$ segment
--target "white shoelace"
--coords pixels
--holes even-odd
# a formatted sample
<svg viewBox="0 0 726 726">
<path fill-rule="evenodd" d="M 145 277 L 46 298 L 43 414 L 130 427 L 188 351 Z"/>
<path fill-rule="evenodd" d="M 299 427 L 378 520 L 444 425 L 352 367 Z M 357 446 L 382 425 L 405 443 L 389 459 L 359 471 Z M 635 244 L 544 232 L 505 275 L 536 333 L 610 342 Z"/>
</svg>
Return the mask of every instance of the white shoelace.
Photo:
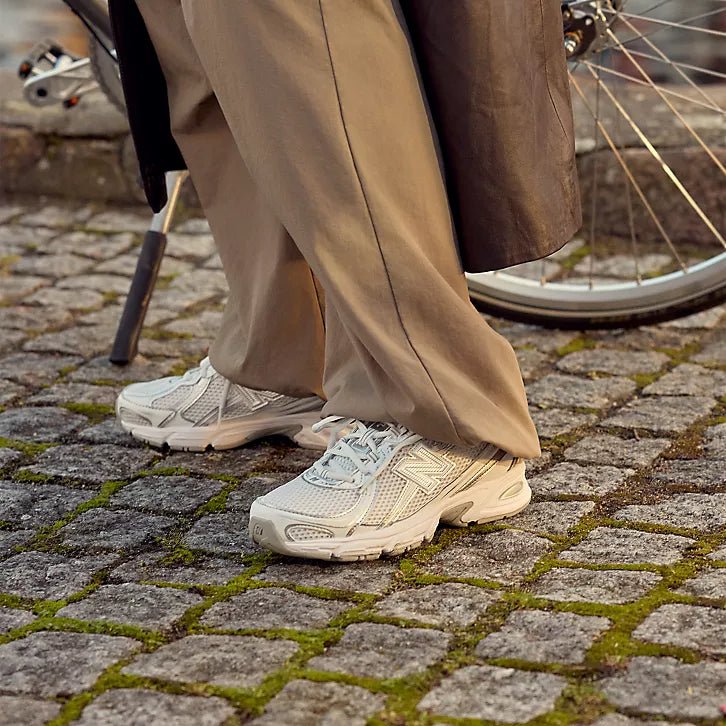
<svg viewBox="0 0 726 726">
<path fill-rule="evenodd" d="M 321 485 L 347 489 L 360 487 L 365 479 L 375 474 L 379 467 L 382 459 L 394 449 L 404 445 L 415 443 L 422 437 L 399 425 L 387 423 L 377 424 L 375 428 L 355 419 L 330 416 L 312 426 L 314 433 L 329 428 L 331 432 L 326 453 L 312 468 Z"/>
<path fill-rule="evenodd" d="M 206 357 L 200 362 L 199 366 L 187 370 L 180 378 L 184 383 L 192 385 L 197 382 L 202 378 L 208 375 L 209 369 L 212 368 L 209 357 Z M 216 373 L 214 369 L 211 370 Z"/>
</svg>

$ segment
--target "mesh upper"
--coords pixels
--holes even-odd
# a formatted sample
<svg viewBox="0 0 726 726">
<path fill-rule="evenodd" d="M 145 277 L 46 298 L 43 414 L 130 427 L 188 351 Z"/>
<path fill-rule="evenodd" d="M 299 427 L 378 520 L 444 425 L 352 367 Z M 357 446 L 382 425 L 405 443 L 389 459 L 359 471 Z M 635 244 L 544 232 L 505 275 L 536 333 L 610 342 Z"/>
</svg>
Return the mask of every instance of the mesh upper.
<svg viewBox="0 0 726 726">
<path fill-rule="evenodd" d="M 190 407 L 183 411 L 183 417 L 195 423 L 207 417 L 212 411 L 217 412 L 222 401 L 223 392 L 226 385 L 226 380 L 220 376 L 215 376 L 210 380 L 207 388 L 203 394 Z"/>
<path fill-rule="evenodd" d="M 264 500 L 266 505 L 277 509 L 307 516 L 324 518 L 340 516 L 351 510 L 358 501 L 361 495 L 360 490 L 317 486 L 309 483 L 299 477 L 289 483 L 265 495 Z"/>
<path fill-rule="evenodd" d="M 159 409 L 165 409 L 176 410 L 182 407 L 184 403 L 190 395 L 193 386 L 184 385 L 180 385 L 169 393 L 154 400 L 151 403 L 152 408 Z"/>
</svg>

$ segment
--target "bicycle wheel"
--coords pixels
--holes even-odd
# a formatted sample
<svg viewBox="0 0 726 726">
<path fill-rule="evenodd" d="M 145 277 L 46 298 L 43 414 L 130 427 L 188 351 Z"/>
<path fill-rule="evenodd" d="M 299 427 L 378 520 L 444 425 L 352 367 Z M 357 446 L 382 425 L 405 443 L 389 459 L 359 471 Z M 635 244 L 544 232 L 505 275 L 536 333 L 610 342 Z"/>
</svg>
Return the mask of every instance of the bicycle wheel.
<svg viewBox="0 0 726 726">
<path fill-rule="evenodd" d="M 576 147 L 585 221 L 579 235 L 551 257 L 497 272 L 467 275 L 472 301 L 483 310 L 514 319 L 558 327 L 621 327 L 665 320 L 700 310 L 726 300 L 726 127 L 726 0 L 572 0 L 563 3 L 564 37 L 569 66 L 576 131 Z"/>
</svg>

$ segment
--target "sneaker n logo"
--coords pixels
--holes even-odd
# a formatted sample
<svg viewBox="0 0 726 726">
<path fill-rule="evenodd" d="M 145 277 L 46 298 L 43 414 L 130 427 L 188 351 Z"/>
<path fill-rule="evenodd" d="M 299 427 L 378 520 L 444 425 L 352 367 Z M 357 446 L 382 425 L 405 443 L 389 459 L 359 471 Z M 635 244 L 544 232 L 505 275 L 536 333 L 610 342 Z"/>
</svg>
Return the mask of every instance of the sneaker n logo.
<svg viewBox="0 0 726 726">
<path fill-rule="evenodd" d="M 426 493 L 431 494 L 440 486 L 442 481 L 446 481 L 455 467 L 455 463 L 442 456 L 438 455 L 422 444 L 415 444 L 405 457 L 400 460 L 393 469 L 394 473 L 413 483 Z"/>
</svg>

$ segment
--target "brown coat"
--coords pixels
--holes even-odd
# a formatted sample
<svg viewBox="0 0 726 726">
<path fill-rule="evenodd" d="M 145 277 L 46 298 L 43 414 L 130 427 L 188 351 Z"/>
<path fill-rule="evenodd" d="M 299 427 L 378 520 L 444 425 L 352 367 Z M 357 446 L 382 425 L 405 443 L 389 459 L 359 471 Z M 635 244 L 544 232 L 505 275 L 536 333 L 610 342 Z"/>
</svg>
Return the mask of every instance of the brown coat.
<svg viewBox="0 0 726 726">
<path fill-rule="evenodd" d="M 573 123 L 567 76 L 559 0 L 400 0 L 410 31 L 442 149 L 451 206 L 455 221 L 462 264 L 467 271 L 478 272 L 497 269 L 545 256 L 562 246 L 580 227 L 581 218 L 574 149 Z M 184 162 L 171 134 L 164 78 L 136 4 L 128 0 L 109 0 L 109 4 L 131 126 L 147 197 L 155 212 L 166 202 L 164 171 L 183 168 Z"/>
</svg>

